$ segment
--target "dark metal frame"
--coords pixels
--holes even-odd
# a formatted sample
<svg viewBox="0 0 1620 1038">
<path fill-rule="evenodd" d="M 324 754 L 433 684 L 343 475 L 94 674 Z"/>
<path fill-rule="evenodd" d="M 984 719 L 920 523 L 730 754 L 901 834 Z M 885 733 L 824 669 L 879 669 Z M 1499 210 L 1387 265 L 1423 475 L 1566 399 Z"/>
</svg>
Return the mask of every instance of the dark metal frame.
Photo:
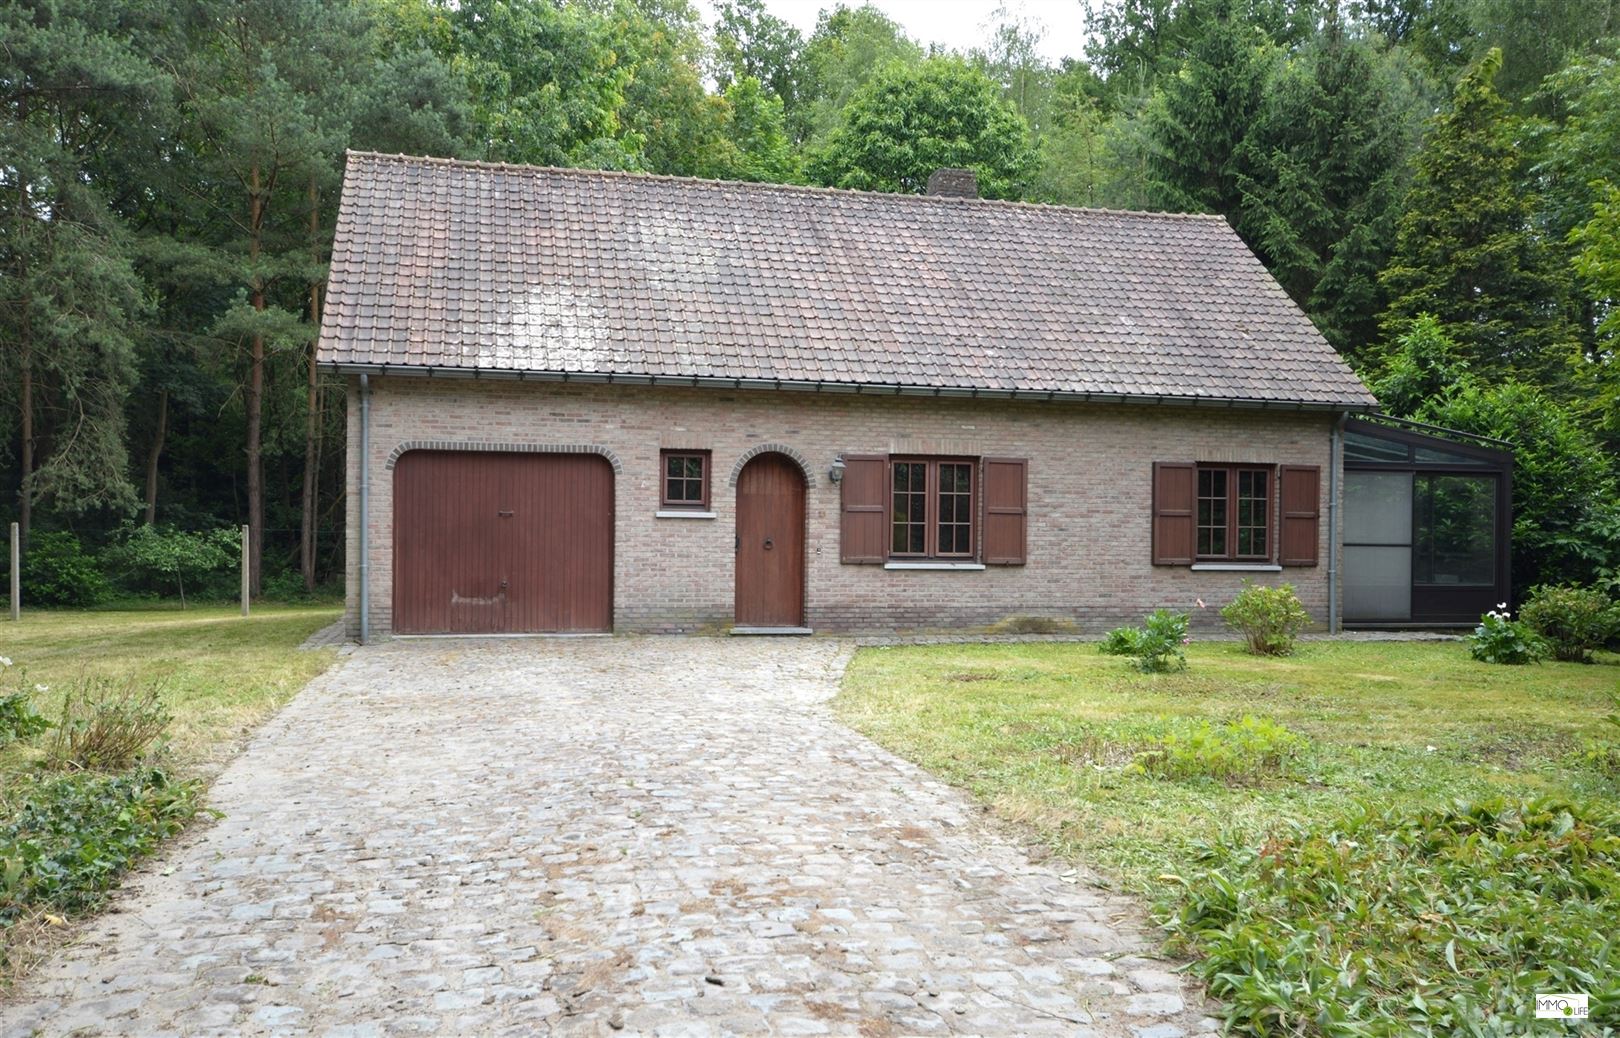
<svg viewBox="0 0 1620 1038">
<path fill-rule="evenodd" d="M 1411 615 L 1408 621 L 1359 621 L 1347 615 L 1344 627 L 1438 626 L 1463 626 L 1475 623 L 1483 612 L 1511 599 L 1511 554 L 1513 454 L 1490 443 L 1506 445 L 1499 441 L 1399 419 L 1349 418 L 1345 424 L 1345 435 L 1356 433 L 1406 445 L 1406 460 L 1373 461 L 1344 458 L 1344 471 L 1407 472 L 1421 474 L 1495 476 L 1496 484 L 1494 585 L 1486 586 L 1420 585 L 1414 580 L 1411 586 Z M 1428 448 L 1478 460 L 1476 464 L 1416 460 L 1417 448 Z M 1346 540 L 1344 548 L 1359 546 Z"/>
</svg>

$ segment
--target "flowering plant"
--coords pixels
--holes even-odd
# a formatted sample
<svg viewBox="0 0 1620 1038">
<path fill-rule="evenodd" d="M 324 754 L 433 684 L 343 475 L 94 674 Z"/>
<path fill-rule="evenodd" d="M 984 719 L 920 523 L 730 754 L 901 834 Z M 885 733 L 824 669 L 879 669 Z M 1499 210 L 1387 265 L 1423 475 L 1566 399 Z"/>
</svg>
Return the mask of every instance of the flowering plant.
<svg viewBox="0 0 1620 1038">
<path fill-rule="evenodd" d="M 1475 660 L 1488 663 L 1518 665 L 1542 661 L 1547 655 L 1547 644 L 1523 622 L 1512 619 L 1506 603 L 1500 603 L 1496 609 L 1486 612 L 1470 637 L 1470 653 Z"/>
<path fill-rule="evenodd" d="M 0 656 L 0 745 L 31 738 L 49 729 L 51 725 L 33 706 L 25 674 L 21 668 L 14 667 L 11 658 Z M 48 691 L 48 686 L 36 683 L 32 688 L 33 692 L 42 694 Z"/>
</svg>

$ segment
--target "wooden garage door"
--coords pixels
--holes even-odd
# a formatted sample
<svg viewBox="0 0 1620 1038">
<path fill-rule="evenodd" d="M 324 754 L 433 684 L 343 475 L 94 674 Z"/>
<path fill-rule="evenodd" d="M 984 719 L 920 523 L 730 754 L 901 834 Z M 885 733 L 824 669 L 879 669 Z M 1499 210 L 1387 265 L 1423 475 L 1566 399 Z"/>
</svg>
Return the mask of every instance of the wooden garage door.
<svg viewBox="0 0 1620 1038">
<path fill-rule="evenodd" d="M 613 475 L 609 462 L 597 455 L 573 454 L 413 451 L 400 456 L 394 472 L 394 631 L 401 633 L 609 632 L 612 625 Z"/>
</svg>

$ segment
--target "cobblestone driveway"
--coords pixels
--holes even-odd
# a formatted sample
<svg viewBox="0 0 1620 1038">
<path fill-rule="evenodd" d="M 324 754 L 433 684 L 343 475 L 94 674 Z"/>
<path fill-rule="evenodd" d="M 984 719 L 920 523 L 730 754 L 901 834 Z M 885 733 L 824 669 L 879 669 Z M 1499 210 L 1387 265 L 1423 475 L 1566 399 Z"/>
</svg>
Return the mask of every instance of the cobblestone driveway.
<svg viewBox="0 0 1620 1038">
<path fill-rule="evenodd" d="M 194 836 L 27 986 L 0 1017 L 3 1035 L 50 1034 L 861 1034 L 1111 1035 L 1168 1038 L 1214 1027 L 1176 975 L 1139 954 L 1152 944 L 1130 904 L 1030 861 L 980 822 L 964 797 L 833 721 L 827 707 L 848 651 L 825 641 L 621 638 L 498 642 L 400 642 L 359 651 L 300 695 L 222 775 L 212 795 L 226 818 Z"/>
</svg>

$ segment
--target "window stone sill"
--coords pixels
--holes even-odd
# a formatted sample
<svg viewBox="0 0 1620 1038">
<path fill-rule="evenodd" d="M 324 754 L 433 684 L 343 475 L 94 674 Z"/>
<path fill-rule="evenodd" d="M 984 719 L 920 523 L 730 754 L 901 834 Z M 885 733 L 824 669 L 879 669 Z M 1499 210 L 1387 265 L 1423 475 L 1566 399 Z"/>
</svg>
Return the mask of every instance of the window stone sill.
<svg viewBox="0 0 1620 1038">
<path fill-rule="evenodd" d="M 678 509 L 660 509 L 655 512 L 655 518 L 666 519 L 690 519 L 711 520 L 717 518 L 716 513 L 711 511 L 702 511 Z"/>
<path fill-rule="evenodd" d="M 984 564 L 968 562 L 948 562 L 926 561 L 909 562 L 901 561 L 891 561 L 884 564 L 884 570 L 923 570 L 946 571 L 982 571 L 986 568 Z"/>
<path fill-rule="evenodd" d="M 1282 572 L 1282 566 L 1275 564 L 1245 563 L 1195 563 L 1190 568 L 1196 572 Z"/>
</svg>

